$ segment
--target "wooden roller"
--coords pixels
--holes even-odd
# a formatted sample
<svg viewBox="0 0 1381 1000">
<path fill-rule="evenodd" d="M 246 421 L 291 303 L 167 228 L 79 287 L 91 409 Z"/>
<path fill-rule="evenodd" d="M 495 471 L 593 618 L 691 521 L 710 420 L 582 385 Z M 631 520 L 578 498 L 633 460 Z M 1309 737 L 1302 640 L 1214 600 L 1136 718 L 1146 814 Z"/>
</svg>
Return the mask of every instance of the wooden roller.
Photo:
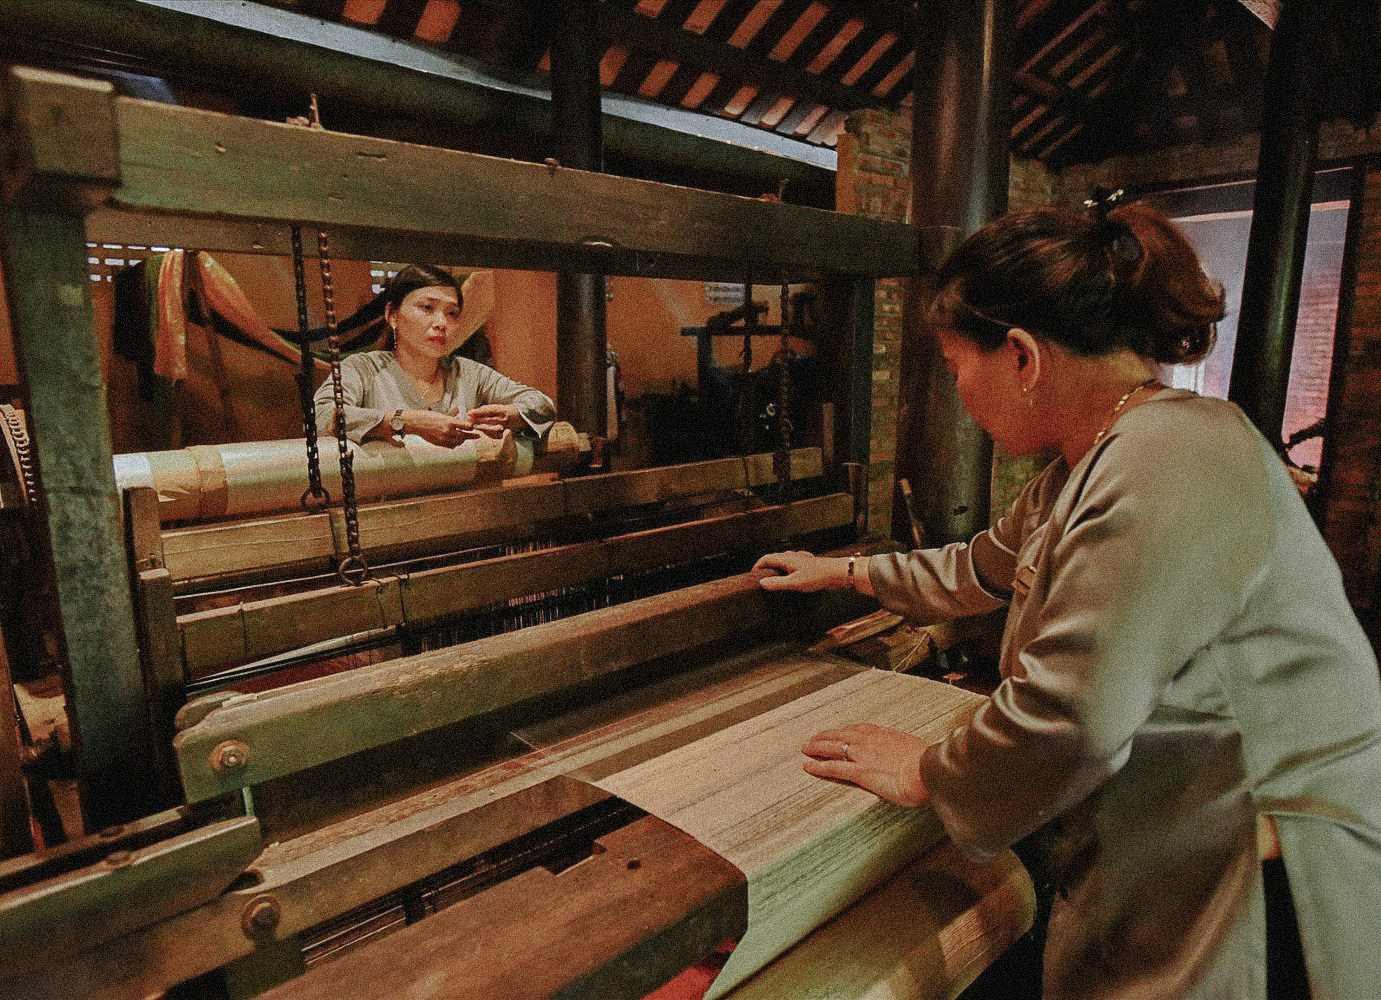
<svg viewBox="0 0 1381 1000">
<path fill-rule="evenodd" d="M 196 446 L 172 451 L 124 454 L 113 457 L 117 488 L 153 487 L 158 494 L 161 521 L 206 521 L 297 509 L 307 484 L 306 446 L 303 439 Z M 453 491 L 544 471 L 568 470 L 590 451 L 589 440 L 567 423 L 557 422 L 548 434 L 544 451 L 539 456 L 531 438 L 517 439 L 507 431 L 501 439 L 480 438 L 453 448 L 441 447 L 411 435 L 402 446 L 392 441 L 373 440 L 351 446 L 357 498 L 361 501 Z M 324 438 L 320 450 L 322 480 L 335 502 L 340 498 L 339 458 L 333 442 Z"/>
</svg>

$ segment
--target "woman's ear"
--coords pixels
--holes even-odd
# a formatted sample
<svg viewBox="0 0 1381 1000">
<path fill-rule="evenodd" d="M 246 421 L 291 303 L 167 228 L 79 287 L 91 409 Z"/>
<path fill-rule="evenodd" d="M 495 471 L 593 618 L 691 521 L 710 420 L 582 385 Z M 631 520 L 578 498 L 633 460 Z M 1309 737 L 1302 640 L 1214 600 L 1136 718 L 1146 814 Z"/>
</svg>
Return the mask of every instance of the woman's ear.
<svg viewBox="0 0 1381 1000">
<path fill-rule="evenodd" d="M 1008 329 L 1006 336 L 1006 346 L 1011 352 L 1021 390 L 1025 394 L 1032 392 L 1040 379 L 1042 371 L 1042 356 L 1041 345 L 1033 335 L 1018 326 Z"/>
</svg>

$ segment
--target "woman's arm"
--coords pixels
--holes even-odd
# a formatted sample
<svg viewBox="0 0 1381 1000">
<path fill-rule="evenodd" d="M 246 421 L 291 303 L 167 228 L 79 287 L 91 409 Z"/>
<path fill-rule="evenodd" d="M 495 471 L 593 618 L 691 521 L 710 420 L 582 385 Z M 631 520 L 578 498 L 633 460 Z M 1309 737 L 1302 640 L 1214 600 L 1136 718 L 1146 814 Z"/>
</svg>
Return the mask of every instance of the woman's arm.
<svg viewBox="0 0 1381 1000">
<path fill-rule="evenodd" d="M 474 426 L 476 430 L 496 436 L 504 429 L 520 430 L 526 428 L 539 437 L 545 434 L 555 419 L 555 406 L 551 399 L 543 393 L 507 377 L 487 366 L 471 361 L 474 367 L 475 389 L 475 404 L 465 416 Z"/>
<path fill-rule="evenodd" d="M 1089 796 L 1125 765 L 1136 733 L 1158 707 L 1172 678 L 1242 611 L 1273 540 L 1274 522 L 1259 451 L 1245 433 L 1216 436 L 1200 425 L 1177 428 L 1164 420 L 1134 439 L 1112 434 L 1063 521 L 1034 574 L 1034 589 L 1022 613 L 1013 657 L 1003 665 L 1006 679 L 963 727 L 924 755 L 922 778 L 952 838 L 976 856 L 988 855 L 1018 840 Z"/>
</svg>

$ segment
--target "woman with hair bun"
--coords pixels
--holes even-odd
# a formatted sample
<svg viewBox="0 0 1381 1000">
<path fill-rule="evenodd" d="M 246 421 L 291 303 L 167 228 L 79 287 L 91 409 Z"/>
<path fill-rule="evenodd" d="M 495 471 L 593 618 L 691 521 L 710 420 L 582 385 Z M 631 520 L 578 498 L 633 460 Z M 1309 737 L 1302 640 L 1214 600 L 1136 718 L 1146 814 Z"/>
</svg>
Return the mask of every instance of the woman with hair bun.
<svg viewBox="0 0 1381 1000">
<path fill-rule="evenodd" d="M 1365 998 L 1381 994 L 1381 700 L 1376 659 L 1344 595 L 1340 574 L 1275 449 L 1231 403 L 1161 386 L 1152 365 L 1194 362 L 1208 351 L 1224 299 L 1177 228 L 1148 206 L 1132 204 L 1098 217 L 1050 210 L 1010 214 L 976 232 L 943 267 L 929 318 L 965 409 L 1012 455 L 1059 451 L 997 523 L 968 542 L 903 554 L 840 559 L 785 552 L 760 559 L 766 590 L 858 589 L 913 619 L 928 621 L 1009 608 L 1000 655 L 1001 683 L 968 721 L 936 746 L 867 721 L 820 733 L 803 747 L 811 774 L 856 784 L 902 806 L 933 805 L 952 839 L 975 859 L 986 858 L 1032 834 L 1032 855 L 1055 890 L 1045 952 L 1045 998 Z"/>
<path fill-rule="evenodd" d="M 384 288 L 384 319 L 390 330 L 386 349 L 353 354 L 341 363 L 346 433 L 352 441 L 391 437 L 399 441 L 411 433 L 441 446 L 453 446 L 482 435 L 498 437 L 507 429 L 542 436 L 552 424 L 556 410 L 549 396 L 508 378 L 488 366 L 452 353 L 457 347 L 463 300 L 459 283 L 451 273 L 435 266 L 412 264 L 399 271 Z M 332 434 L 335 411 L 332 382 L 328 379 L 315 394 L 315 414 L 319 433 Z"/>
</svg>

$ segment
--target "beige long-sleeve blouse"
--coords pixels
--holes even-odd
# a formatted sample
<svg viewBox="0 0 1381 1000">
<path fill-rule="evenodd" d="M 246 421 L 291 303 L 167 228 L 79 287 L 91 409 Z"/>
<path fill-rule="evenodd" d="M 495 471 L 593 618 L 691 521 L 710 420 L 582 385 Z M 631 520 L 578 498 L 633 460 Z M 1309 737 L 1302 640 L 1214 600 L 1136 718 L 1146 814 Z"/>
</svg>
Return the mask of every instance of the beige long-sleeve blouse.
<svg viewBox="0 0 1381 1000">
<path fill-rule="evenodd" d="M 371 351 L 352 355 L 341 362 L 341 373 L 347 438 L 359 444 L 366 434 L 398 409 L 432 410 L 437 412 L 463 416 L 476 406 L 493 403 L 517 405 L 531 432 L 540 438 L 550 427 L 555 417 L 555 406 L 546 394 L 508 378 L 490 367 L 463 357 L 453 357 L 444 363 L 446 374 L 443 395 L 437 402 L 429 403 L 418 396 L 411 381 L 390 351 Z M 328 435 L 334 432 L 334 401 L 332 380 L 328 378 L 315 393 L 315 416 L 319 434 Z"/>
<path fill-rule="evenodd" d="M 923 777 L 951 837 L 974 856 L 986 856 L 1041 828 L 1057 888 L 1046 952 L 1045 998 L 1263 998 L 1265 927 L 1261 873 L 1254 834 L 1259 813 L 1271 814 L 1279 831 L 1315 1000 L 1381 997 L 1381 690 L 1375 657 L 1344 595 L 1339 572 L 1280 460 L 1234 405 L 1168 389 L 1124 417 L 1072 470 L 1059 459 L 1034 480 L 999 524 L 967 544 L 871 559 L 870 579 L 884 605 L 925 621 L 1010 605 L 1001 654 L 1002 684 L 969 722 L 924 755 Z"/>
</svg>

